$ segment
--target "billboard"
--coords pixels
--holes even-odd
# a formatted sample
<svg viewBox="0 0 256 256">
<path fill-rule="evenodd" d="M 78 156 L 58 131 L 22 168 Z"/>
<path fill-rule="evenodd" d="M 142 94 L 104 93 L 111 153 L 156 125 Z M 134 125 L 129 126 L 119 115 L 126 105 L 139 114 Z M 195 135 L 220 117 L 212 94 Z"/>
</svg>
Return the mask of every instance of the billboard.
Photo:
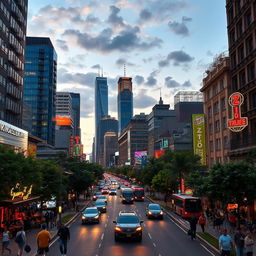
<svg viewBox="0 0 256 256">
<path fill-rule="evenodd" d="M 56 120 L 56 125 L 61 126 L 71 126 L 71 117 L 69 116 L 64 116 L 56 115 L 55 122 Z"/>
<path fill-rule="evenodd" d="M 193 114 L 192 117 L 193 138 L 193 142 L 194 154 L 199 155 L 201 158 L 201 163 L 202 165 L 206 165 L 206 152 L 205 133 L 205 119 L 204 114 Z"/>
<path fill-rule="evenodd" d="M 165 152 L 165 150 L 155 150 L 155 158 L 157 159 L 163 156 Z"/>
<path fill-rule="evenodd" d="M 139 151 L 135 152 L 135 165 L 145 165 L 147 161 L 147 151 Z"/>
</svg>

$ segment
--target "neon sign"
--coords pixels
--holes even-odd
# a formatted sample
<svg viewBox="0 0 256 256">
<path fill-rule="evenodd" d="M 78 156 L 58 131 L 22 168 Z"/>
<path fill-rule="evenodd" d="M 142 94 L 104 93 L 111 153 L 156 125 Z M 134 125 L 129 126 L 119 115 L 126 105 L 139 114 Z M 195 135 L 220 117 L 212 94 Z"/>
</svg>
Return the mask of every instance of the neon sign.
<svg viewBox="0 0 256 256">
<path fill-rule="evenodd" d="M 20 183 L 17 183 L 16 186 L 11 189 L 10 194 L 12 196 L 12 200 L 14 200 L 16 198 L 22 199 L 23 200 L 27 200 L 31 194 L 32 192 L 33 185 L 28 186 L 24 186 L 23 191 L 21 188 Z"/>
<path fill-rule="evenodd" d="M 241 105 L 243 104 L 244 100 L 244 98 L 242 94 L 238 92 L 236 92 L 229 96 L 229 104 L 232 108 L 232 119 L 228 119 L 227 124 L 228 128 L 232 131 L 235 132 L 239 132 L 243 130 L 247 125 L 248 127 L 248 118 L 246 117 L 241 117 Z"/>
</svg>

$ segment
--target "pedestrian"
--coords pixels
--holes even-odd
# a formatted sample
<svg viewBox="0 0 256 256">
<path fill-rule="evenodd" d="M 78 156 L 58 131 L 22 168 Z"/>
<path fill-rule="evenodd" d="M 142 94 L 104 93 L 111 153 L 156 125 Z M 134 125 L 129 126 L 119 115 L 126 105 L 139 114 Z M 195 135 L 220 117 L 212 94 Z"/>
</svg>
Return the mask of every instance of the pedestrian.
<svg viewBox="0 0 256 256">
<path fill-rule="evenodd" d="M 195 239 L 196 237 L 196 229 L 198 221 L 198 218 L 194 215 L 196 214 L 193 214 L 189 222 L 190 224 L 190 230 L 191 240 Z"/>
<path fill-rule="evenodd" d="M 232 241 L 232 240 L 231 236 L 227 234 L 227 229 L 224 229 L 223 233 L 219 238 L 219 247 L 221 255 L 222 256 L 230 256 L 231 254 L 231 250 L 233 246 Z"/>
<path fill-rule="evenodd" d="M 15 239 L 16 244 L 17 242 L 18 248 L 17 256 L 22 256 L 26 241 L 26 235 L 24 230 L 24 226 L 21 226 L 20 230 L 17 233 Z"/>
<path fill-rule="evenodd" d="M 234 241 L 236 248 L 236 256 L 243 256 L 244 248 L 244 240 L 245 236 L 242 232 L 240 228 L 237 228 L 236 233 L 234 237 Z"/>
<path fill-rule="evenodd" d="M 67 227 L 62 224 L 61 224 L 57 234 L 58 234 L 59 238 L 59 243 L 61 256 L 66 256 L 67 252 L 67 243 L 69 239 L 70 241 L 70 233 L 68 227 Z"/>
<path fill-rule="evenodd" d="M 248 231 L 244 241 L 245 245 L 245 251 L 247 256 L 253 256 L 253 249 L 254 241 L 252 235 L 252 234 L 249 230 L 249 233 Z"/>
<path fill-rule="evenodd" d="M 45 218 L 45 219 L 47 230 L 49 230 L 49 226 L 50 218 L 49 212 L 47 211 L 44 216 Z"/>
<path fill-rule="evenodd" d="M 199 218 L 199 221 L 198 222 L 201 227 L 203 234 L 205 232 L 206 218 L 204 214 L 203 212 Z"/>
<path fill-rule="evenodd" d="M 3 235 L 2 242 L 2 255 L 3 255 L 5 250 L 9 251 L 9 256 L 11 253 L 11 249 L 8 248 L 10 241 L 10 232 L 8 230 L 7 226 L 5 226 L 4 231 L 2 237 Z"/>
<path fill-rule="evenodd" d="M 37 255 L 43 255 L 47 256 L 49 251 L 49 245 L 51 237 L 50 233 L 46 229 L 46 224 L 44 224 L 42 225 L 42 229 L 37 235 L 37 239 L 36 237 L 38 248 Z"/>
</svg>

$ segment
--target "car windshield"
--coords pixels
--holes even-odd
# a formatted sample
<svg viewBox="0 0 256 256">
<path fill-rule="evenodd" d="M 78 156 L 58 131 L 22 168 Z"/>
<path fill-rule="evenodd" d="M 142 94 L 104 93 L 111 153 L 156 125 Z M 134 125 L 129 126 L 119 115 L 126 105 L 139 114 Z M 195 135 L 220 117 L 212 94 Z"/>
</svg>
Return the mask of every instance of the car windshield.
<svg viewBox="0 0 256 256">
<path fill-rule="evenodd" d="M 148 209 L 153 210 L 160 210 L 161 209 L 159 205 L 150 205 L 148 208 Z"/>
<path fill-rule="evenodd" d="M 128 197 L 132 197 L 133 194 L 132 191 L 123 191 L 123 196 Z"/>
<path fill-rule="evenodd" d="M 97 209 L 86 209 L 84 212 L 84 214 L 93 214 L 96 213 L 94 214 L 98 213 L 98 210 Z"/>
<path fill-rule="evenodd" d="M 105 202 L 101 201 L 97 202 L 94 204 L 97 206 L 105 205 Z"/>
<path fill-rule="evenodd" d="M 95 195 L 101 195 L 101 192 L 96 192 Z"/>
<path fill-rule="evenodd" d="M 136 190 L 135 189 L 134 194 L 138 196 L 143 196 L 144 195 L 144 191 L 142 190 Z"/>
<path fill-rule="evenodd" d="M 99 196 L 98 199 L 106 199 L 106 197 L 104 196 Z"/>
<path fill-rule="evenodd" d="M 118 219 L 117 223 L 122 224 L 126 224 L 130 223 L 132 224 L 139 223 L 139 220 L 137 216 L 119 216 Z"/>
<path fill-rule="evenodd" d="M 110 191 L 117 191 L 114 189 L 110 189 Z"/>
</svg>

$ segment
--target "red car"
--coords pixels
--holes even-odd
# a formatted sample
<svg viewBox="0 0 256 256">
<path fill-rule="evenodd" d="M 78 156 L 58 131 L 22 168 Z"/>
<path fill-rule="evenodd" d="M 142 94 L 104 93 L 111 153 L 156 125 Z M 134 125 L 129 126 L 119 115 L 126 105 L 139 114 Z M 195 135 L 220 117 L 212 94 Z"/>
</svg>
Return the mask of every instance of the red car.
<svg viewBox="0 0 256 256">
<path fill-rule="evenodd" d="M 101 191 L 102 194 L 109 194 L 109 189 L 107 188 L 103 188 Z"/>
</svg>

